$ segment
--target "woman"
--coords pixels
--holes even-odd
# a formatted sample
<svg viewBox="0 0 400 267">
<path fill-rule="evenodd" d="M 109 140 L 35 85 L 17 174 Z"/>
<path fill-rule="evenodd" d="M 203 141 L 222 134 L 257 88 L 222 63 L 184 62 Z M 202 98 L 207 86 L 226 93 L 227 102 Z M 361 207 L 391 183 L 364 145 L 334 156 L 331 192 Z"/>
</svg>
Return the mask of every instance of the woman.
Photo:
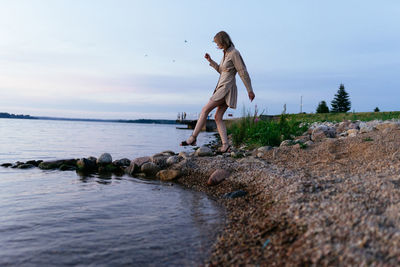
<svg viewBox="0 0 400 267">
<path fill-rule="evenodd" d="M 194 130 L 191 136 L 187 140 L 182 142 L 180 146 L 196 145 L 196 140 L 198 135 L 205 124 L 208 115 L 213 109 L 217 107 L 217 110 L 215 114 L 215 120 L 222 143 L 222 147 L 218 148 L 220 152 L 224 153 L 228 151 L 230 147 L 228 141 L 226 130 L 226 127 L 223 121 L 223 116 L 228 107 L 235 109 L 237 102 L 237 89 L 235 77 L 236 73 L 238 72 L 247 90 L 249 98 L 252 102 L 255 97 L 255 95 L 252 88 L 251 81 L 244 62 L 238 50 L 236 50 L 232 41 L 228 34 L 224 31 L 220 31 L 215 35 L 214 40 L 220 50 L 222 48 L 224 55 L 219 66 L 214 60 L 213 61 L 208 53 L 205 54 L 205 58 L 209 61 L 210 65 L 220 73 L 219 81 L 209 102 L 203 107 Z"/>
</svg>

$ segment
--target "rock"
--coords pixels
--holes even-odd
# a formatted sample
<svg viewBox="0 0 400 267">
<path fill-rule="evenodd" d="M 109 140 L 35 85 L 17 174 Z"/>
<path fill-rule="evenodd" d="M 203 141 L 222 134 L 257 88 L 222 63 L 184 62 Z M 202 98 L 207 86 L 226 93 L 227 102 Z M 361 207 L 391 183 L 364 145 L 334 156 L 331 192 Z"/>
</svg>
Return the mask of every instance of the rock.
<svg viewBox="0 0 400 267">
<path fill-rule="evenodd" d="M 151 161 L 151 158 L 146 156 L 144 157 L 140 157 L 133 160 L 132 160 L 131 164 L 133 163 L 137 165 L 140 169 L 143 164 Z"/>
<path fill-rule="evenodd" d="M 30 160 L 25 163 L 27 164 L 31 164 L 35 166 L 36 167 L 38 167 L 41 162 L 43 162 L 43 160 L 36 160 L 38 161 L 34 160 Z"/>
<path fill-rule="evenodd" d="M 103 153 L 97 160 L 97 164 L 100 165 L 106 165 L 112 163 L 112 156 L 108 153 Z"/>
<path fill-rule="evenodd" d="M 184 159 L 189 157 L 189 154 L 186 152 L 182 151 L 177 155 L 179 156 L 183 158 L 184 158 Z"/>
<path fill-rule="evenodd" d="M 146 162 L 148 163 L 144 163 L 141 167 L 141 172 L 142 172 L 146 174 L 146 176 L 155 176 L 158 171 L 160 171 L 160 169 L 155 163 L 151 162 Z"/>
<path fill-rule="evenodd" d="M 127 158 L 122 158 L 124 159 L 116 160 L 113 162 L 113 165 L 121 167 L 126 167 L 130 165 L 131 161 L 131 160 Z"/>
<path fill-rule="evenodd" d="M 358 134 L 358 130 L 356 129 L 348 129 L 350 130 L 346 130 L 348 131 L 346 132 L 349 137 L 354 137 Z"/>
<path fill-rule="evenodd" d="M 134 175 L 133 174 L 138 172 L 140 171 L 140 167 L 133 161 L 132 160 L 130 164 L 125 170 L 125 172 L 130 175 Z"/>
<path fill-rule="evenodd" d="M 110 163 L 111 164 L 103 165 L 99 166 L 98 171 L 100 173 L 110 173 L 115 171 L 119 168 L 118 167 Z"/>
<path fill-rule="evenodd" d="M 320 141 L 328 137 L 328 138 L 332 138 L 336 137 L 336 129 L 333 127 L 332 127 L 325 125 L 321 125 L 312 130 L 311 139 L 313 141 Z"/>
<path fill-rule="evenodd" d="M 25 164 L 17 165 L 19 166 L 16 168 L 22 169 L 26 169 L 33 168 L 36 166 L 32 164 L 28 164 L 26 163 Z"/>
<path fill-rule="evenodd" d="M 230 173 L 229 171 L 222 169 L 217 169 L 212 173 L 207 182 L 208 185 L 213 186 L 211 185 L 216 185 L 220 183 L 224 180 L 229 177 Z"/>
<path fill-rule="evenodd" d="M 151 158 L 151 162 L 155 163 L 157 165 L 161 168 L 165 168 L 167 165 L 167 160 L 169 156 L 166 156 L 163 154 L 158 153 L 158 154 L 153 155 Z"/>
<path fill-rule="evenodd" d="M 179 162 L 179 156 L 173 155 L 175 156 L 171 156 L 167 158 L 166 163 L 168 166 L 175 164 Z"/>
<path fill-rule="evenodd" d="M 365 133 L 370 132 L 374 130 L 374 126 L 376 125 L 376 122 L 374 121 L 370 122 L 360 122 L 359 126 L 360 130 L 360 133 Z"/>
<path fill-rule="evenodd" d="M 4 163 L 0 165 L 3 167 L 6 167 L 7 168 L 13 165 L 14 164 L 8 163 Z"/>
<path fill-rule="evenodd" d="M 161 180 L 164 181 L 170 181 L 179 178 L 181 175 L 181 171 L 177 170 L 162 170 L 158 172 L 156 176 Z"/>
<path fill-rule="evenodd" d="M 294 144 L 294 141 L 292 140 L 285 140 L 281 142 L 280 147 L 286 146 L 290 146 Z"/>
<path fill-rule="evenodd" d="M 232 199 L 235 198 L 242 197 L 248 194 L 246 193 L 248 192 L 241 190 L 237 190 L 239 191 L 236 191 L 224 194 L 223 197 L 226 198 Z"/>
<path fill-rule="evenodd" d="M 270 146 L 262 146 L 264 147 L 259 147 L 257 150 L 257 152 L 265 153 L 273 148 Z"/>
<path fill-rule="evenodd" d="M 310 146 L 314 144 L 314 142 L 310 140 L 310 141 L 305 142 L 305 145 Z"/>
<path fill-rule="evenodd" d="M 297 143 L 291 147 L 294 149 L 300 149 L 301 147 L 300 143 Z"/>
<path fill-rule="evenodd" d="M 69 165 L 63 164 L 59 167 L 60 172 L 61 171 L 74 171 L 78 169 L 76 168 L 78 167 Z"/>
<path fill-rule="evenodd" d="M 239 151 L 235 152 L 236 151 L 232 151 L 230 154 L 231 157 L 234 158 L 242 158 L 244 157 L 244 153 L 243 153 Z"/>
<path fill-rule="evenodd" d="M 170 150 L 166 150 L 168 151 L 163 151 L 162 154 L 167 156 L 171 156 L 175 155 L 175 152 Z"/>
<path fill-rule="evenodd" d="M 256 156 L 259 158 L 260 158 L 264 157 L 264 153 L 260 152 L 258 152 Z"/>
<path fill-rule="evenodd" d="M 58 169 L 61 165 L 66 164 L 64 165 L 75 166 L 77 165 L 77 163 L 75 159 L 68 159 L 66 160 L 46 161 L 40 163 L 38 167 L 41 169 L 49 170 L 52 169 Z"/>
<path fill-rule="evenodd" d="M 201 146 L 203 147 L 198 148 L 195 153 L 196 156 L 201 156 L 199 157 L 206 156 L 212 156 L 213 154 L 212 149 L 206 146 Z"/>
<path fill-rule="evenodd" d="M 82 158 L 77 161 L 77 166 L 80 171 L 87 172 L 93 171 L 97 170 L 97 167 L 96 160 L 84 158 Z"/>
</svg>

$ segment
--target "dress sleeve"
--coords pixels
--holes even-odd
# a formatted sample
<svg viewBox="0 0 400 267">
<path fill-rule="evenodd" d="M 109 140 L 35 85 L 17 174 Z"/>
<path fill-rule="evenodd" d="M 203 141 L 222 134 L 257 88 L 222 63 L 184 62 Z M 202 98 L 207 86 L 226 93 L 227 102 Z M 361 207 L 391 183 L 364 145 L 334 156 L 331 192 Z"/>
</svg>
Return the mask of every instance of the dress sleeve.
<svg viewBox="0 0 400 267">
<path fill-rule="evenodd" d="M 232 54 L 232 60 L 236 70 L 241 78 L 242 81 L 246 88 L 248 93 L 253 92 L 251 81 L 249 74 L 248 74 L 246 66 L 239 52 Z"/>
<path fill-rule="evenodd" d="M 211 58 L 210 63 L 209 65 L 213 67 L 218 73 L 220 73 L 219 69 L 219 65 L 214 61 L 213 61 Z"/>
</svg>

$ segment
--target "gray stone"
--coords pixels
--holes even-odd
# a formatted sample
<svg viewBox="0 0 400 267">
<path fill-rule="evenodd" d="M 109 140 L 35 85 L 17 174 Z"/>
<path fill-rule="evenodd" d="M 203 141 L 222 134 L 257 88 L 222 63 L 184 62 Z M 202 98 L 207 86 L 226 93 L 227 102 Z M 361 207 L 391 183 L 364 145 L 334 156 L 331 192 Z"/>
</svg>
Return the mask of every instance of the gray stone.
<svg viewBox="0 0 400 267">
<path fill-rule="evenodd" d="M 222 169 L 217 169 L 212 173 L 207 182 L 208 185 L 216 185 L 220 183 L 224 180 L 229 177 L 230 173 L 229 171 Z"/>
<path fill-rule="evenodd" d="M 177 155 L 183 158 L 188 158 L 189 156 L 190 155 L 186 152 L 182 151 Z"/>
<path fill-rule="evenodd" d="M 151 158 L 146 156 L 144 157 L 140 157 L 133 160 L 132 160 L 131 164 L 134 163 L 135 163 L 140 169 L 143 164 L 151 161 Z"/>
<path fill-rule="evenodd" d="M 173 155 L 175 156 L 172 156 L 168 157 L 166 162 L 168 166 L 175 164 L 179 162 L 179 156 Z"/>
<path fill-rule="evenodd" d="M 77 170 L 77 167 L 76 166 L 72 166 L 64 164 L 60 166 L 59 169 L 61 171 L 73 171 Z"/>
<path fill-rule="evenodd" d="M 169 156 L 164 156 L 166 155 L 162 154 L 158 153 L 160 154 L 156 154 L 151 157 L 151 162 L 155 163 L 157 165 L 161 168 L 163 168 L 167 166 L 167 160 Z"/>
<path fill-rule="evenodd" d="M 100 165 L 106 165 L 112 163 L 112 156 L 108 153 L 103 153 L 97 160 L 97 164 Z"/>
<path fill-rule="evenodd" d="M 96 161 L 95 161 L 92 159 L 82 158 L 77 161 L 77 165 L 78 169 L 84 172 L 89 172 L 97 170 L 97 166 Z"/>
<path fill-rule="evenodd" d="M 170 181 L 179 178 L 181 175 L 182 174 L 180 170 L 162 170 L 158 172 L 156 176 L 161 180 L 164 181 Z"/>
<path fill-rule="evenodd" d="M 271 150 L 273 148 L 270 146 L 262 146 L 264 147 L 259 147 L 257 150 L 257 152 L 266 153 L 266 152 Z"/>
<path fill-rule="evenodd" d="M 132 160 L 130 164 L 125 170 L 125 172 L 130 175 L 134 175 L 132 174 L 139 172 L 141 168 L 133 161 Z"/>
<path fill-rule="evenodd" d="M 0 165 L 3 167 L 6 167 L 7 168 L 12 166 L 14 164 L 8 163 L 4 163 Z"/>
<path fill-rule="evenodd" d="M 201 156 L 199 157 L 206 156 L 212 156 L 213 154 L 212 149 L 206 146 L 201 146 L 203 147 L 198 148 L 195 153 L 196 156 Z"/>
<path fill-rule="evenodd" d="M 26 169 L 33 168 L 36 166 L 32 164 L 26 164 L 28 163 L 24 164 L 18 165 L 18 168 L 21 169 Z"/>
<path fill-rule="evenodd" d="M 310 141 L 305 142 L 305 145 L 310 146 L 314 144 L 314 142 L 310 140 Z"/>
<path fill-rule="evenodd" d="M 66 160 L 46 161 L 40 163 L 38 167 L 41 169 L 49 170 L 52 169 L 57 169 L 62 165 L 64 164 L 72 166 L 76 166 L 77 163 L 75 159 L 68 159 Z"/>
<path fill-rule="evenodd" d="M 294 141 L 292 140 L 285 140 L 281 142 L 280 147 L 286 146 L 290 146 L 294 144 Z"/>
<path fill-rule="evenodd" d="M 175 155 L 175 152 L 170 150 L 165 150 L 167 151 L 163 151 L 162 154 L 167 156 L 171 156 Z"/>
<path fill-rule="evenodd" d="M 130 165 L 131 161 L 131 160 L 127 158 L 122 158 L 124 159 L 116 160 L 113 162 L 113 165 L 121 167 L 125 167 Z"/>
<path fill-rule="evenodd" d="M 146 174 L 146 176 L 155 176 L 158 171 L 160 171 L 160 169 L 155 163 L 151 162 L 146 162 L 148 163 L 144 163 L 141 167 L 141 172 L 142 172 Z"/>
</svg>

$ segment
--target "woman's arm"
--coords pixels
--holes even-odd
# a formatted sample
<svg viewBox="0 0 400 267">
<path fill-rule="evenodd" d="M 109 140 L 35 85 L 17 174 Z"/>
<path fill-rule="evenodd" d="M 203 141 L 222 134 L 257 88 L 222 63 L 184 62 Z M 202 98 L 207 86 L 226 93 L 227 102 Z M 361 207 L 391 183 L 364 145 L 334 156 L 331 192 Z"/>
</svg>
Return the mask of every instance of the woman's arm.
<svg viewBox="0 0 400 267">
<path fill-rule="evenodd" d="M 213 61 L 208 53 L 207 54 L 206 52 L 205 57 L 210 64 L 210 66 L 211 66 L 219 73 L 220 73 L 219 69 L 219 65 L 214 61 Z"/>
<path fill-rule="evenodd" d="M 242 81 L 245 86 L 248 93 L 249 98 L 252 102 L 255 97 L 254 91 L 253 91 L 250 77 L 247 71 L 246 65 L 245 64 L 239 52 L 237 52 L 232 55 L 232 60 L 236 70 L 238 73 Z"/>
</svg>

